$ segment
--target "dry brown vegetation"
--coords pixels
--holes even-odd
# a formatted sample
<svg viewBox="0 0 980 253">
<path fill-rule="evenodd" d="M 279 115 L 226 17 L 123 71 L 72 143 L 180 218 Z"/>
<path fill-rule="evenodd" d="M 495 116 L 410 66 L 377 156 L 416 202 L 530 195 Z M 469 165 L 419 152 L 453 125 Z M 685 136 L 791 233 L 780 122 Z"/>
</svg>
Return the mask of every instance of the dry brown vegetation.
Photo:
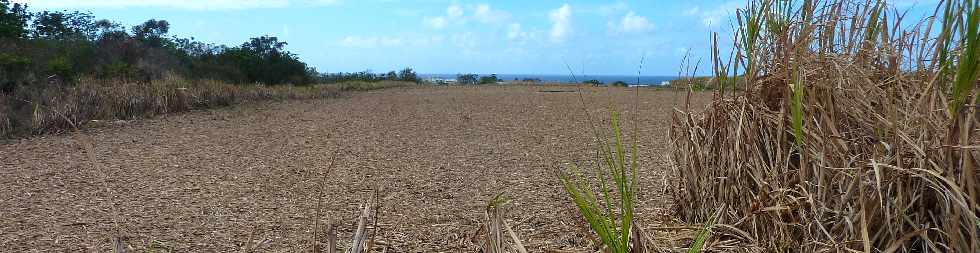
<svg viewBox="0 0 980 253">
<path fill-rule="evenodd" d="M 738 87 L 738 92 L 718 91 L 708 109 L 676 114 L 672 130 L 673 158 L 677 179 L 672 186 L 680 219 L 695 223 L 704 222 L 717 215 L 719 226 L 706 248 L 775 252 L 831 252 L 852 251 L 875 252 L 976 252 L 980 250 L 977 163 L 980 156 L 976 96 L 980 11 L 978 1 L 946 1 L 937 8 L 936 19 L 902 20 L 902 14 L 880 1 L 814 1 L 791 3 L 780 1 L 754 1 L 738 15 L 740 23 L 733 60 L 715 55 L 716 83 L 733 79 L 725 73 L 746 73 L 746 84 Z"/>
<path fill-rule="evenodd" d="M 336 231 L 337 246 L 349 247 L 365 202 L 378 190 L 377 226 L 368 221 L 365 229 L 375 232 L 373 248 L 390 252 L 473 252 L 485 241 L 481 225 L 499 215 L 486 207 L 500 192 L 510 201 L 499 213 L 529 251 L 558 250 L 594 250 L 599 247 L 562 189 L 555 170 L 571 162 L 587 165 L 594 149 L 579 95 L 573 92 L 540 92 L 575 88 L 555 87 L 484 86 L 480 87 L 411 87 L 362 92 L 338 98 L 259 103 L 124 122 L 63 135 L 48 135 L 16 140 L 0 147 L 0 248 L 15 252 L 36 249 L 56 251 L 109 251 L 115 247 L 178 252 L 227 251 L 291 252 L 312 250 L 315 226 L 322 248 L 327 246 L 328 227 Z M 670 220 L 665 188 L 668 149 L 664 146 L 671 108 L 683 101 L 684 92 L 642 89 L 634 111 L 632 103 L 633 90 L 614 88 L 586 88 L 587 110 L 593 115 L 609 115 L 605 105 L 613 104 L 630 110 L 623 112 L 625 122 L 636 122 L 635 138 L 640 146 L 636 222 L 651 231 Z M 695 94 L 692 106 L 703 106 L 704 98 Z"/>
<path fill-rule="evenodd" d="M 980 216 L 978 175 L 980 98 L 976 93 L 980 68 L 980 0 L 943 1 L 934 18 L 911 22 L 882 1 L 813 0 L 795 1 L 754 0 L 737 15 L 738 24 L 731 58 L 713 51 L 713 77 L 681 80 L 690 88 L 686 96 L 676 90 L 523 86 L 446 87 L 402 88 L 338 99 L 300 101 L 196 113 L 61 136 L 22 140 L 0 147 L 4 168 L 0 173 L 0 247 L 14 250 L 43 249 L 69 250 L 149 249 L 172 251 L 331 251 L 337 247 L 387 251 L 463 251 L 504 252 L 585 250 L 593 252 L 710 251 L 777 252 L 977 252 L 980 248 Z M 94 117 L 121 118 L 183 110 L 189 103 L 180 86 L 157 85 L 164 88 L 135 88 L 102 107 L 84 107 L 83 95 L 45 96 L 55 107 L 31 115 L 35 133 L 63 128 Z M 265 90 L 222 92 L 222 85 L 203 86 L 195 96 L 218 98 L 196 103 L 209 103 L 242 94 L 253 100 L 323 97 L 320 88 L 299 91 Z M 611 108 L 620 108 L 625 120 L 603 120 Z M 702 88 L 715 89 L 710 102 L 694 91 Z M 693 225 L 674 225 L 673 217 Z M 595 168 L 586 176 L 578 167 Z M 104 108 L 83 113 L 76 108 Z M 0 124 L 12 125 L 1 114 Z M 64 115 L 83 115 L 80 121 Z"/>
<path fill-rule="evenodd" d="M 125 120 L 150 117 L 163 114 L 199 109 L 220 107 L 247 102 L 275 100 L 335 97 L 348 90 L 365 90 L 410 85 L 406 82 L 348 82 L 344 83 L 302 86 L 279 85 L 275 86 L 253 85 L 238 85 L 219 81 L 199 80 L 188 80 L 178 77 L 170 76 L 163 79 L 142 83 L 88 79 L 81 81 L 76 85 L 64 86 L 59 84 L 43 85 L 22 88 L 10 93 L 0 93 L 0 138 L 57 132 L 79 128 L 87 124 L 120 119 Z"/>
</svg>

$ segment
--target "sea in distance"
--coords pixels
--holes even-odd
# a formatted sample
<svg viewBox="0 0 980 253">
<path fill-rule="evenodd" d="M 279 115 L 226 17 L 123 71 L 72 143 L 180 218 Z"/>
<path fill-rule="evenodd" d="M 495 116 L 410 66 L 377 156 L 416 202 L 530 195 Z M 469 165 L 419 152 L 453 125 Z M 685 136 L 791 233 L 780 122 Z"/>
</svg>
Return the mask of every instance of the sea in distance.
<svg viewBox="0 0 980 253">
<path fill-rule="evenodd" d="M 504 81 L 509 81 L 531 79 L 541 80 L 543 82 L 570 83 L 580 83 L 589 80 L 597 80 L 605 84 L 611 84 L 617 81 L 621 81 L 633 86 L 638 84 L 641 86 L 654 86 L 667 84 L 678 77 L 674 76 L 644 76 L 612 75 L 578 75 L 574 76 L 568 75 L 527 74 L 526 74 L 496 74 L 499 80 Z M 453 80 L 457 78 L 457 74 L 419 74 L 419 77 L 424 80 L 429 79 L 434 79 Z M 476 74 L 482 77 L 492 75 L 490 74 Z"/>
</svg>

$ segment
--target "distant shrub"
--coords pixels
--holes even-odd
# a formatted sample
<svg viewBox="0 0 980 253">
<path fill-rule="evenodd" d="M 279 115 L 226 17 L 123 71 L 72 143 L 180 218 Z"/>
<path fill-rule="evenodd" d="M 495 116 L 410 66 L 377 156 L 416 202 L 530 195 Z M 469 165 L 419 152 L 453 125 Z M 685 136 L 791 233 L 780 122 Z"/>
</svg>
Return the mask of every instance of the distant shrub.
<svg viewBox="0 0 980 253">
<path fill-rule="evenodd" d="M 493 75 L 480 77 L 479 80 L 479 84 L 495 84 L 501 80 L 494 74 Z"/>
<path fill-rule="evenodd" d="M 475 74 L 458 74 L 457 77 L 457 82 L 462 85 L 471 84 L 477 84 L 479 79 L 478 80 L 479 76 Z"/>
<path fill-rule="evenodd" d="M 391 71 L 384 74 L 376 74 L 369 70 L 358 72 L 323 73 L 319 74 L 315 72 L 311 75 L 315 76 L 315 81 L 318 83 L 333 83 L 359 81 L 364 82 L 393 81 L 416 82 L 420 81 L 416 72 L 412 68 L 408 67 L 397 72 Z"/>
<path fill-rule="evenodd" d="M 397 80 L 401 81 L 410 82 L 419 82 L 419 78 L 415 72 L 412 68 L 405 68 L 399 72 Z"/>
<path fill-rule="evenodd" d="M 582 83 L 587 84 L 594 86 L 600 86 L 604 85 L 604 83 L 598 80 L 592 79 L 591 80 L 587 80 Z"/>
</svg>

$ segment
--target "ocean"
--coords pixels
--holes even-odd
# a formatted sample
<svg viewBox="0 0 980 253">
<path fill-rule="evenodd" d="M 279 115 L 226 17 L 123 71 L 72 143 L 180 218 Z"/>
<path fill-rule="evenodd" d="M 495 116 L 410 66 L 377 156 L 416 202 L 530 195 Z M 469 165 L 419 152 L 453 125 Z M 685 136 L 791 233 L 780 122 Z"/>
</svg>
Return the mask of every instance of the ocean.
<svg viewBox="0 0 980 253">
<path fill-rule="evenodd" d="M 614 75 L 586 75 L 582 76 L 576 75 L 574 79 L 571 75 L 551 75 L 529 74 L 497 74 L 498 79 L 504 81 L 508 81 L 528 79 L 538 79 L 545 82 L 550 82 L 569 83 L 582 82 L 588 80 L 597 80 L 605 84 L 611 84 L 617 81 L 621 81 L 631 85 L 636 85 L 638 80 L 638 76 Z M 639 76 L 639 85 L 660 85 L 666 81 L 668 82 L 677 78 L 674 76 Z M 442 79 L 456 79 L 457 74 L 418 74 L 421 79 L 439 78 Z M 480 76 L 488 76 L 491 74 L 477 74 Z"/>
</svg>

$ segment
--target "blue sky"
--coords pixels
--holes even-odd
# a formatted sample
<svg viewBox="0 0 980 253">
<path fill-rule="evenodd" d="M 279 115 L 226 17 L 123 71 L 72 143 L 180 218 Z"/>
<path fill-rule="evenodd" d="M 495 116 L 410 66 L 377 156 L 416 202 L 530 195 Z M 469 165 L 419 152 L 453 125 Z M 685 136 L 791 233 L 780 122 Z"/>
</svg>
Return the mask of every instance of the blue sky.
<svg viewBox="0 0 980 253">
<path fill-rule="evenodd" d="M 676 75 L 682 57 L 689 49 L 693 56 L 707 59 L 710 32 L 717 31 L 724 38 L 729 38 L 732 14 L 745 2 L 740 0 L 682 1 L 456 1 L 422 0 L 418 1 L 354 0 L 104 0 L 99 1 L 27 0 L 30 10 L 58 10 L 83 11 L 130 26 L 152 18 L 169 20 L 172 35 L 232 46 L 239 45 L 249 38 L 264 35 L 276 36 L 290 44 L 286 48 L 322 72 L 346 72 L 368 70 L 380 72 L 411 66 L 421 73 L 488 73 L 567 74 L 566 62 L 576 73 L 636 75 L 641 57 L 645 57 L 643 75 Z M 931 0 L 895 2 L 898 8 L 935 5 Z"/>
</svg>

